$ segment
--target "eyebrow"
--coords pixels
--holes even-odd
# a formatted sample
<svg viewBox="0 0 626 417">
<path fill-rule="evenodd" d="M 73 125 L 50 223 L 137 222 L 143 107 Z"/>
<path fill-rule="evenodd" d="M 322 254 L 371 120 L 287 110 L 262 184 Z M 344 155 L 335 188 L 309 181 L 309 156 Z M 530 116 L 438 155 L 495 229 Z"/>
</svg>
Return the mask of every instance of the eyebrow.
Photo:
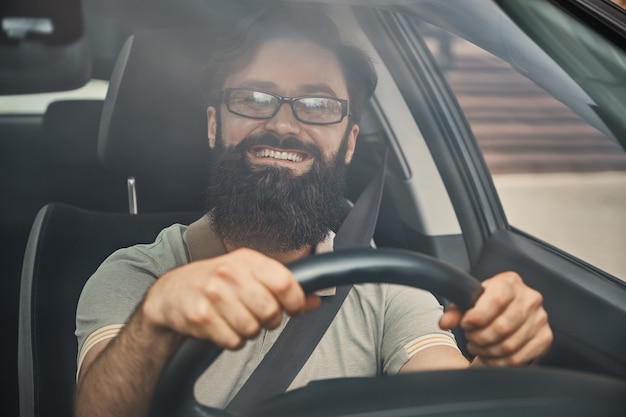
<svg viewBox="0 0 626 417">
<path fill-rule="evenodd" d="M 331 87 L 324 83 L 320 83 L 318 84 L 306 84 L 301 87 L 302 92 L 307 94 L 322 93 L 330 95 L 337 98 L 337 95 Z"/>
<path fill-rule="evenodd" d="M 247 80 L 243 82 L 239 86 L 239 88 L 246 88 L 266 90 L 275 90 L 278 86 L 274 83 L 269 81 L 265 81 L 257 80 L 251 79 L 253 80 Z"/>
<path fill-rule="evenodd" d="M 301 94 L 319 94 L 319 93 L 327 95 L 334 97 L 339 97 L 335 92 L 330 86 L 325 83 L 318 83 L 316 84 L 305 84 L 299 87 Z M 247 80 L 243 82 L 239 86 L 239 88 L 248 88 L 265 90 L 270 91 L 275 91 L 279 86 L 273 82 L 269 81 L 257 80 L 251 79 L 253 80 Z"/>
</svg>

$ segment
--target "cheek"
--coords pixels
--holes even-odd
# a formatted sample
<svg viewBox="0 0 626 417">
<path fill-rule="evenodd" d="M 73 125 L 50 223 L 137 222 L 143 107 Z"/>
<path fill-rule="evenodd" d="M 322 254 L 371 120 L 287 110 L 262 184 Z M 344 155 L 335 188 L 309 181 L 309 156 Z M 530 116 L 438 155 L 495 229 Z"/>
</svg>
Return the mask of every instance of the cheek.
<svg viewBox="0 0 626 417">
<path fill-rule="evenodd" d="M 259 122 L 253 119 L 234 117 L 229 117 L 222 120 L 221 130 L 223 141 L 228 145 L 235 145 L 248 136 L 256 132 L 259 127 Z"/>
<path fill-rule="evenodd" d="M 322 152 L 327 158 L 335 156 L 341 147 L 341 143 L 345 136 L 345 127 L 341 124 L 332 127 L 328 126 L 315 129 L 315 132 L 310 132 L 311 137 L 315 138 L 315 141 Z"/>
</svg>

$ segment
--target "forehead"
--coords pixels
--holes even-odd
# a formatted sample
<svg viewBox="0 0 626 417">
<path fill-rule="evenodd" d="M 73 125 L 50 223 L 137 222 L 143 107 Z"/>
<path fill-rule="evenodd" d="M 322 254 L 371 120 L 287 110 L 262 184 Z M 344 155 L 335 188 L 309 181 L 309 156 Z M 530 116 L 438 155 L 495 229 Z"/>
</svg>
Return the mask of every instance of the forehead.
<svg viewBox="0 0 626 417">
<path fill-rule="evenodd" d="M 257 88 L 271 91 L 280 95 L 293 96 L 304 94 L 319 94 L 330 95 L 342 98 L 347 98 L 347 88 L 341 65 L 335 54 L 330 50 L 309 41 L 301 41 L 282 39 L 276 39 L 262 45 L 245 68 L 232 74 L 224 82 L 224 88 L 241 87 Z"/>
</svg>

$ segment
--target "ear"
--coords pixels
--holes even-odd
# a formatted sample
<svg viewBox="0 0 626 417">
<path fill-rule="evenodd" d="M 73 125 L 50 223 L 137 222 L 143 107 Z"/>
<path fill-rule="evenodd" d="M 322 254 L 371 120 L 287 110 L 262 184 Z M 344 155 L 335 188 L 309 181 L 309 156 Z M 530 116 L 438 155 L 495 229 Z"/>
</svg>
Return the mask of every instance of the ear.
<svg viewBox="0 0 626 417">
<path fill-rule="evenodd" d="M 345 163 L 347 166 L 351 162 L 355 149 L 357 138 L 359 131 L 359 125 L 354 123 L 351 128 L 349 133 L 346 152 L 345 159 Z"/>
<path fill-rule="evenodd" d="M 215 146 L 217 127 L 217 110 L 212 106 L 207 107 L 207 124 L 208 132 L 207 134 L 209 142 L 210 147 L 212 150 Z"/>
</svg>

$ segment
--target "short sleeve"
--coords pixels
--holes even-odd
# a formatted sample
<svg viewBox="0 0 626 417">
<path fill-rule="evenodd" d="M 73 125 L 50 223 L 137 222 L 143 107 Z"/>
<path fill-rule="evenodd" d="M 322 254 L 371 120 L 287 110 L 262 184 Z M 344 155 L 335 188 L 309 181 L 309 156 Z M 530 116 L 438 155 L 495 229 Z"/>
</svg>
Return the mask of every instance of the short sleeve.
<svg viewBox="0 0 626 417">
<path fill-rule="evenodd" d="M 155 280 L 169 270 L 189 262 L 183 236 L 185 226 L 175 225 L 163 230 L 157 237 L 154 243 L 121 249 L 109 256 L 89 279 L 82 290 L 77 307 L 76 318 L 76 335 L 78 343 L 79 367 L 87 350 L 94 345 L 97 338 L 114 337 L 128 320 Z"/>
<path fill-rule="evenodd" d="M 452 333 L 440 328 L 438 322 L 443 313 L 443 308 L 434 296 L 429 292 L 415 288 L 397 285 L 389 285 L 386 295 L 382 350 L 384 360 L 383 372 L 387 374 L 396 374 L 410 357 L 425 347 L 443 345 L 456 347 L 456 342 Z"/>
</svg>

